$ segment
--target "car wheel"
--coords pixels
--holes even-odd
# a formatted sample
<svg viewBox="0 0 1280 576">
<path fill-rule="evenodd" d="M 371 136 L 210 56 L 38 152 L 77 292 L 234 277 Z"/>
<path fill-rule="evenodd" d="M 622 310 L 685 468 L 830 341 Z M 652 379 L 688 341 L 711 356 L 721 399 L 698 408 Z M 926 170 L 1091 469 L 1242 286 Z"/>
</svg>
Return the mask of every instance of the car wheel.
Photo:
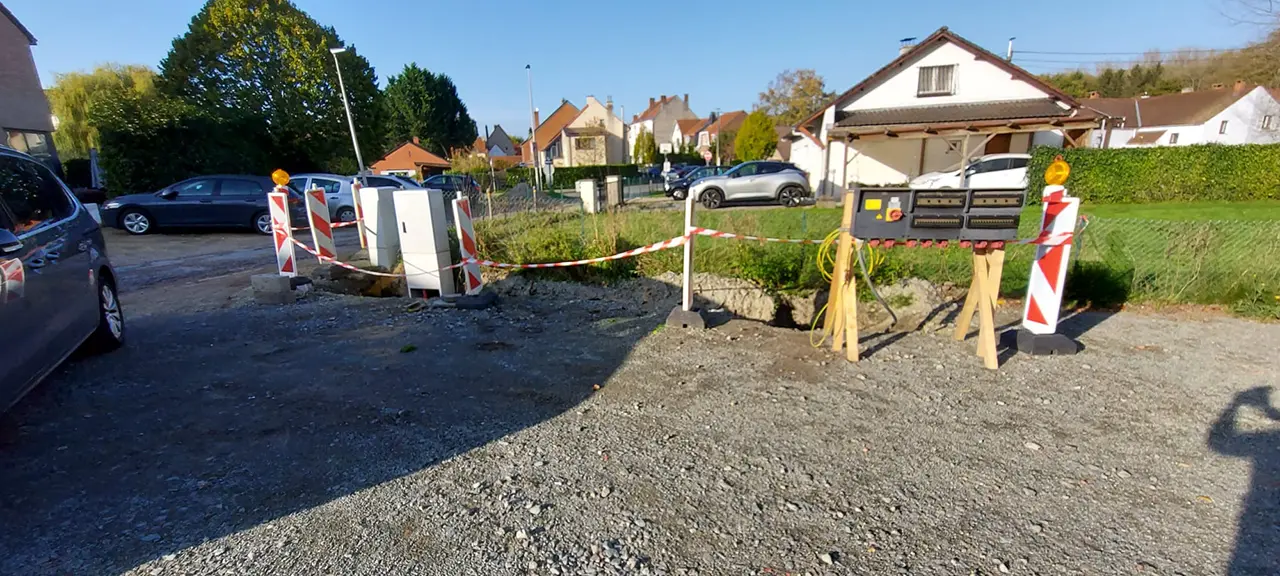
<svg viewBox="0 0 1280 576">
<path fill-rule="evenodd" d="M 684 201 L 687 197 L 687 190 L 683 189 L 677 189 L 672 191 L 672 198 L 678 201 Z"/>
<path fill-rule="evenodd" d="M 356 216 L 354 208 L 350 207 L 343 207 L 338 210 L 336 217 L 338 222 L 351 222 L 355 220 Z"/>
<path fill-rule="evenodd" d="M 700 196 L 703 206 L 708 209 L 715 209 L 721 206 L 724 199 L 723 193 L 719 190 L 714 188 L 703 191 Z"/>
<path fill-rule="evenodd" d="M 800 205 L 802 196 L 801 191 L 797 188 L 793 186 L 789 186 L 784 188 L 779 192 L 778 199 L 779 204 L 786 207 L 795 207 Z"/>
<path fill-rule="evenodd" d="M 254 229 L 260 234 L 269 235 L 273 232 L 271 215 L 267 212 L 262 212 L 255 214 L 252 224 Z"/>
<path fill-rule="evenodd" d="M 146 234 L 152 230 L 153 224 L 150 216 L 146 213 L 136 209 L 130 209 L 121 214 L 120 218 L 120 222 L 122 226 L 129 234 L 140 235 Z"/>
<path fill-rule="evenodd" d="M 90 352 L 97 353 L 109 352 L 123 346 L 125 339 L 125 326 L 123 314 L 114 283 L 109 277 L 99 275 L 97 289 L 99 302 L 98 311 L 98 326 L 86 343 L 86 347 Z"/>
</svg>

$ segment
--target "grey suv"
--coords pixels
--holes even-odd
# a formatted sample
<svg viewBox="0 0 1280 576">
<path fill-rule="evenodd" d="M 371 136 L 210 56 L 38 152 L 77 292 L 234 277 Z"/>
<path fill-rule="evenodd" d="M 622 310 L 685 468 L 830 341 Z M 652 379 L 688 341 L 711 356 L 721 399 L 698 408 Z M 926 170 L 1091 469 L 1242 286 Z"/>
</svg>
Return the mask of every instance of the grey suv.
<svg viewBox="0 0 1280 576">
<path fill-rule="evenodd" d="M 692 185 L 689 192 L 696 201 L 711 209 L 717 208 L 727 201 L 754 200 L 772 200 L 788 207 L 799 206 L 810 193 L 807 175 L 790 163 L 771 161 L 753 161 L 740 164 L 721 175 L 704 177 Z"/>
<path fill-rule="evenodd" d="M 24 154 L 0 147 L 0 411 L 6 410 L 80 346 L 103 352 L 119 347 L 124 341 L 124 322 L 116 290 L 116 278 L 107 257 L 101 228 L 67 188 L 46 166 Z"/>
</svg>

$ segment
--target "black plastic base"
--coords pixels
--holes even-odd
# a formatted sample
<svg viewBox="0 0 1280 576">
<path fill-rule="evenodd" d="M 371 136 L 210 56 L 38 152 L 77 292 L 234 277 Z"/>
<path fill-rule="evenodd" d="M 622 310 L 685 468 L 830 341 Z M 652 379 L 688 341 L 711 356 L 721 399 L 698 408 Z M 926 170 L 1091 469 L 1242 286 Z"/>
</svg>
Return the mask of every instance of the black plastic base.
<svg viewBox="0 0 1280 576">
<path fill-rule="evenodd" d="M 694 310 L 686 311 L 680 306 L 676 306 L 669 315 L 666 321 L 667 326 L 672 327 L 701 330 L 706 328 L 706 324 L 705 320 L 701 314 L 700 310 Z"/>
<path fill-rule="evenodd" d="M 1080 352 L 1080 344 L 1064 335 L 1055 333 L 1044 335 L 1035 334 L 1023 328 L 1005 331 L 1001 336 L 1001 344 L 1006 347 L 1015 349 L 1021 352 L 1033 355 L 1072 355 Z"/>
</svg>

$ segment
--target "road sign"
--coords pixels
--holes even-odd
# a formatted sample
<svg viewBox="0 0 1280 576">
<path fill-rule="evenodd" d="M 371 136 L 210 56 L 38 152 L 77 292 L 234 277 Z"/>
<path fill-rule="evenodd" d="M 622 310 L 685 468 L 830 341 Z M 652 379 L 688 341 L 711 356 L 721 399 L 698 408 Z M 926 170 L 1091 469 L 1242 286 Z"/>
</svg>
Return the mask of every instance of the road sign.
<svg viewBox="0 0 1280 576">
<path fill-rule="evenodd" d="M 713 158 L 713 154 L 710 150 L 706 150 L 702 153 L 702 157 L 703 157 L 705 161 L 710 162 Z"/>
</svg>

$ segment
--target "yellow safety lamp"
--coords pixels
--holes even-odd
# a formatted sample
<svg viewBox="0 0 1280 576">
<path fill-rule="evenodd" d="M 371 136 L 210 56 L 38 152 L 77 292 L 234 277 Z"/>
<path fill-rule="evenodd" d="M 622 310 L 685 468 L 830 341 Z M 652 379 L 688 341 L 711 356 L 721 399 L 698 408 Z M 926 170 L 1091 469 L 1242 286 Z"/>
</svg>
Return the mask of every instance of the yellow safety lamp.
<svg viewBox="0 0 1280 576">
<path fill-rule="evenodd" d="M 274 183 L 279 186 L 287 186 L 290 180 L 290 175 L 282 169 L 277 169 L 271 173 L 271 178 Z"/>
<path fill-rule="evenodd" d="M 1070 173 L 1070 167 L 1060 154 L 1054 160 L 1048 167 L 1045 172 L 1044 178 L 1046 183 L 1050 185 L 1063 185 L 1066 181 Z"/>
</svg>

